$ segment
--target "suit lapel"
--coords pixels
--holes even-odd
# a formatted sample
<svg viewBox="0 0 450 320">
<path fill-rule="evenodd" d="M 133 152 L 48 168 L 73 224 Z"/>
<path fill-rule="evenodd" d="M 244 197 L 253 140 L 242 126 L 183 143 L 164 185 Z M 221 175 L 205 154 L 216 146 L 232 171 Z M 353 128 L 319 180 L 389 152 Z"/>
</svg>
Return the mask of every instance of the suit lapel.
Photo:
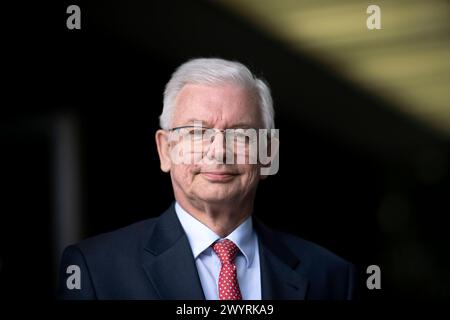
<svg viewBox="0 0 450 320">
<path fill-rule="evenodd" d="M 170 208 L 162 215 L 158 219 L 148 242 L 144 250 L 143 263 L 143 267 L 150 281 L 157 292 L 161 299 L 205 299 L 191 249 L 188 240 L 175 212 L 173 203 Z"/>
<path fill-rule="evenodd" d="M 281 243 L 276 235 L 259 221 L 255 219 L 254 225 L 259 237 L 260 264 L 261 272 L 262 300 L 284 300 L 295 299 L 302 300 L 306 298 L 308 283 L 308 279 L 297 271 L 300 266 L 300 260 L 287 248 L 285 244 Z"/>
<path fill-rule="evenodd" d="M 184 299 L 205 300 L 198 273 L 189 243 L 184 231 L 175 213 L 174 203 L 170 208 L 162 215 L 158 219 L 143 252 L 143 267 L 149 280 L 161 299 Z M 254 226 L 259 238 L 259 245 L 261 276 L 262 296 L 263 300 L 284 299 L 306 299 L 308 279 L 298 272 L 300 261 L 277 237 L 271 230 L 266 227 L 258 220 L 254 218 Z"/>
</svg>

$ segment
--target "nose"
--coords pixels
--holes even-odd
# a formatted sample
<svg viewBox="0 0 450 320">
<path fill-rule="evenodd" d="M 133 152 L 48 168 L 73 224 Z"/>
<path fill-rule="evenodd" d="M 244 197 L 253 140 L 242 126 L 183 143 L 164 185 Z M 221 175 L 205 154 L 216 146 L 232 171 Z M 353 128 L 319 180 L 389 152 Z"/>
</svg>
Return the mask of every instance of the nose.
<svg viewBox="0 0 450 320">
<path fill-rule="evenodd" d="M 207 148 L 205 155 L 205 158 L 210 161 L 215 161 L 221 164 L 224 163 L 226 151 L 225 134 L 221 131 L 215 133 L 213 140 Z"/>
</svg>

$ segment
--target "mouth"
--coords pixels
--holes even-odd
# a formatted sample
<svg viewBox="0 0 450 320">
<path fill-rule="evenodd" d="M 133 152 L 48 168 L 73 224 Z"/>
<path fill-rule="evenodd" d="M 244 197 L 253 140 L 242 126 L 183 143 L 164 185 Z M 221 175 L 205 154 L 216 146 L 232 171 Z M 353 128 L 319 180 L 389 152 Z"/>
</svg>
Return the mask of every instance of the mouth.
<svg viewBox="0 0 450 320">
<path fill-rule="evenodd" d="M 201 172 L 200 174 L 207 180 L 211 182 L 227 182 L 233 179 L 237 174 L 229 172 L 213 171 L 210 171 L 206 172 Z"/>
</svg>

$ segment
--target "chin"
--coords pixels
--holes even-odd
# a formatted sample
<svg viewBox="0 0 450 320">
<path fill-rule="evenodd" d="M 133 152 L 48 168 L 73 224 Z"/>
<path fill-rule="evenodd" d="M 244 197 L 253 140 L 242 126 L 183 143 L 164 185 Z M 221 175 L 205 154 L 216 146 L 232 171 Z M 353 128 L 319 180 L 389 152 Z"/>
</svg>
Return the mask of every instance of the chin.
<svg viewBox="0 0 450 320">
<path fill-rule="evenodd" d="M 219 190 L 215 192 L 213 191 L 215 190 L 209 190 L 209 192 L 205 193 L 203 189 L 203 192 L 198 193 L 198 197 L 202 199 L 207 202 L 214 203 L 223 203 L 230 202 L 235 200 L 238 193 L 233 191 L 227 190 L 228 191 L 223 190 Z"/>
</svg>

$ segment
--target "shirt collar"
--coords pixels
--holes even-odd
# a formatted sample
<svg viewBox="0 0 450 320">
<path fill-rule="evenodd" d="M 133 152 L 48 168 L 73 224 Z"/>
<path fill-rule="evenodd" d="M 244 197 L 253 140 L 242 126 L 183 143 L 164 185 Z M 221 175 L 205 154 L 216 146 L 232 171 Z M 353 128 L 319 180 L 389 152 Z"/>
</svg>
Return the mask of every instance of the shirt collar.
<svg viewBox="0 0 450 320">
<path fill-rule="evenodd" d="M 212 245 L 216 241 L 222 238 L 186 211 L 176 202 L 175 205 L 175 211 L 186 234 L 192 250 L 195 259 Z M 232 233 L 225 237 L 225 239 L 229 239 L 235 243 L 245 257 L 247 268 L 251 265 L 255 254 L 255 249 L 256 235 L 253 229 L 253 222 L 250 215 L 246 220 L 239 225 Z"/>
</svg>

